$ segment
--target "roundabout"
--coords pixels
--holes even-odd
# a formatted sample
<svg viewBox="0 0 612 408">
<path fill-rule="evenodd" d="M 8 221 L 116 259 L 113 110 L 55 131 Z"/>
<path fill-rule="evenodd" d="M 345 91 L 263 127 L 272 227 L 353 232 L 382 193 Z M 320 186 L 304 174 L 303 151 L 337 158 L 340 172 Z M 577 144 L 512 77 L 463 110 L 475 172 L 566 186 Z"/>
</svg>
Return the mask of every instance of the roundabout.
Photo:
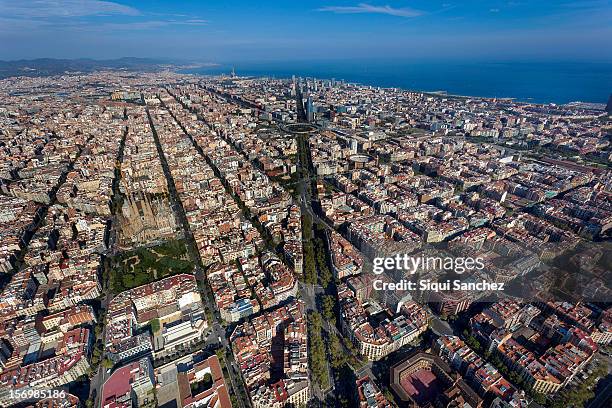
<svg viewBox="0 0 612 408">
<path fill-rule="evenodd" d="M 291 123 L 289 124 L 284 124 L 280 125 L 281 130 L 285 131 L 289 133 L 298 134 L 306 134 L 314 132 L 319 130 L 318 126 L 312 124 L 302 123 Z"/>
</svg>

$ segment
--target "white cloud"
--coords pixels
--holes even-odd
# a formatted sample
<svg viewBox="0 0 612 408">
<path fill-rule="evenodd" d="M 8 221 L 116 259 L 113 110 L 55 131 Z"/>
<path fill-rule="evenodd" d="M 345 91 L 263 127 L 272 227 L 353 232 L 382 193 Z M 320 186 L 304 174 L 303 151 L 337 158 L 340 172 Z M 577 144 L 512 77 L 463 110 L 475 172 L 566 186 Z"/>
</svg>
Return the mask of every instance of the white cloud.
<svg viewBox="0 0 612 408">
<path fill-rule="evenodd" d="M 364 3 L 361 3 L 356 6 L 328 6 L 317 9 L 319 11 L 332 12 L 338 14 L 361 14 L 368 13 L 383 14 L 401 17 L 416 17 L 421 15 L 424 13 L 418 10 L 406 7 L 402 8 L 394 8 L 388 5 L 382 6 L 376 6 Z"/>
<path fill-rule="evenodd" d="M 208 24 L 207 20 L 194 19 L 192 20 L 179 21 L 177 20 L 157 20 L 143 21 L 120 23 L 104 23 L 96 27 L 96 29 L 103 30 L 148 30 L 171 26 L 204 26 Z"/>
<path fill-rule="evenodd" d="M 0 0 L 0 32 L 21 32 L 25 26 L 31 30 L 38 29 L 54 29 L 88 31 L 111 30 L 151 30 L 171 26 L 187 26 L 196 27 L 208 25 L 209 21 L 196 16 L 190 16 L 183 14 L 176 14 L 142 13 L 137 9 L 114 2 L 101 0 Z M 101 22 L 94 24 L 84 22 L 80 17 L 93 17 L 91 16 L 108 17 Z M 126 16 L 129 21 L 113 22 L 112 16 Z"/>
<path fill-rule="evenodd" d="M 169 26 L 167 25 L 171 24 L 167 21 L 155 20 L 149 21 L 132 22 L 122 23 L 105 23 L 98 25 L 94 27 L 84 27 L 84 29 L 89 30 L 130 30 L 146 30 Z"/>
<path fill-rule="evenodd" d="M 198 19 L 189 19 L 181 22 L 182 24 L 191 25 L 206 25 L 210 22 L 208 20 Z"/>
<path fill-rule="evenodd" d="M 497 13 L 501 10 L 498 8 L 492 8 L 488 10 L 493 13 Z"/>
<path fill-rule="evenodd" d="M 127 15 L 132 16 L 141 15 L 137 9 L 114 2 L 98 0 L 0 0 L 0 14 L 7 16 L 19 18 L 41 18 L 64 17 L 77 17 L 99 15 Z"/>
</svg>

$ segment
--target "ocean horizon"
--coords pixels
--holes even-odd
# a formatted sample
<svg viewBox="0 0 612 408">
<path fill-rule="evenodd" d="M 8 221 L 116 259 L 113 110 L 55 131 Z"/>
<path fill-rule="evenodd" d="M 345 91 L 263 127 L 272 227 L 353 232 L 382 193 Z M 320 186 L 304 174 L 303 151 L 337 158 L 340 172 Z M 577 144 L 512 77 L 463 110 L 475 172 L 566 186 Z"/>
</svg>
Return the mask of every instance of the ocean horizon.
<svg viewBox="0 0 612 408">
<path fill-rule="evenodd" d="M 521 102 L 565 104 L 571 102 L 606 103 L 612 91 L 612 63 L 602 62 L 415 62 L 380 61 L 358 61 L 313 62 L 285 62 L 265 63 L 249 62 L 230 64 L 226 63 L 212 66 L 182 70 L 179 72 L 202 75 L 213 75 L 229 73 L 234 69 L 237 75 L 262 77 L 289 78 L 293 75 L 304 77 L 314 77 L 320 79 L 334 79 L 366 85 L 385 87 L 395 87 L 414 91 L 433 92 L 443 91 L 451 95 L 483 97 L 512 98 Z"/>
</svg>

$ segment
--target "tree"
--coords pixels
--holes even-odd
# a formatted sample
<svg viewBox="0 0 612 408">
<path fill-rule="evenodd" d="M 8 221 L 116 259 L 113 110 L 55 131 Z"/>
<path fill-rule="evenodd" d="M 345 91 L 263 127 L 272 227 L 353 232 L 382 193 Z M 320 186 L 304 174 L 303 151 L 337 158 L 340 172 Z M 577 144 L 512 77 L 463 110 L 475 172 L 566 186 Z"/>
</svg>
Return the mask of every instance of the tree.
<svg viewBox="0 0 612 408">
<path fill-rule="evenodd" d="M 303 246 L 304 250 L 304 268 L 305 282 L 309 284 L 315 284 L 317 279 L 316 266 L 314 256 L 314 251 L 313 246 L 311 241 L 306 241 Z"/>
<path fill-rule="evenodd" d="M 151 329 L 153 333 L 157 333 L 160 329 L 161 327 L 160 322 L 158 318 L 155 318 L 150 321 L 150 323 Z"/>
<path fill-rule="evenodd" d="M 535 394 L 533 397 L 534 402 L 535 402 L 540 405 L 545 405 L 546 403 L 546 396 L 543 394 L 539 393 L 535 393 Z"/>
<path fill-rule="evenodd" d="M 331 335 L 329 345 L 329 351 L 331 360 L 331 364 L 334 369 L 338 369 L 343 366 L 346 362 L 346 355 L 343 351 L 342 347 L 336 335 Z"/>
<path fill-rule="evenodd" d="M 326 363 L 325 347 L 321 336 L 322 330 L 322 319 L 320 313 L 314 312 L 309 315 L 308 323 L 309 337 L 309 355 L 311 362 L 311 367 L 314 379 L 321 386 L 327 386 L 329 382 L 329 378 Z"/>
<path fill-rule="evenodd" d="M 607 371 L 607 366 L 601 362 L 586 379 L 574 388 L 565 390 L 558 394 L 550 405 L 550 407 L 554 408 L 570 406 L 582 406 L 589 400 L 595 396 L 594 392 L 592 391 L 596 383 L 596 379 L 600 378 L 606 375 Z"/>
<path fill-rule="evenodd" d="M 104 358 L 102 362 L 102 364 L 105 369 L 109 369 L 113 367 L 114 365 L 114 364 L 111 359 L 105 358 Z"/>
<path fill-rule="evenodd" d="M 206 383 L 212 383 L 212 377 L 210 373 L 206 373 L 203 377 L 203 382 Z"/>
<path fill-rule="evenodd" d="M 303 234 L 304 238 L 310 240 L 312 237 L 312 220 L 311 216 L 307 213 L 303 212 L 302 215 L 302 224 Z"/>
<path fill-rule="evenodd" d="M 325 295 L 322 302 L 323 316 L 325 319 L 335 325 L 335 315 L 334 311 L 335 305 L 335 300 L 333 296 L 331 295 Z"/>
<path fill-rule="evenodd" d="M 325 265 L 324 267 L 320 267 L 320 275 L 321 285 L 324 287 L 328 287 L 333 277 L 328 267 Z"/>
<path fill-rule="evenodd" d="M 466 338 L 466 344 L 475 351 L 479 353 L 482 351 L 482 348 L 480 343 L 474 336 L 470 335 Z"/>
<path fill-rule="evenodd" d="M 387 389 L 384 389 L 383 394 L 385 397 L 389 402 L 393 402 L 395 401 L 393 396 L 391 392 Z"/>
</svg>

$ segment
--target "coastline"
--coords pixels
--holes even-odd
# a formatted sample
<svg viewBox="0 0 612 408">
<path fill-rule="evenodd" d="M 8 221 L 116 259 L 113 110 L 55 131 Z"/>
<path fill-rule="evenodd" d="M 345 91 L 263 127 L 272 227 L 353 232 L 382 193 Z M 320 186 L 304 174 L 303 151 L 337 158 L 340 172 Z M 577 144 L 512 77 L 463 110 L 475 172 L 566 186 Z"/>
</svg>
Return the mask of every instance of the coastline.
<svg viewBox="0 0 612 408">
<path fill-rule="evenodd" d="M 195 69 L 180 69 L 179 73 L 202 75 L 214 75 L 229 74 L 234 66 L 238 76 L 266 77 L 281 79 L 289 79 L 293 75 L 327 80 L 334 79 L 365 86 L 372 86 L 384 88 L 398 88 L 404 90 L 446 97 L 489 99 L 501 99 L 519 103 L 545 105 L 562 105 L 578 102 L 589 104 L 605 104 L 612 90 L 612 63 L 523 63 L 519 64 L 503 63 L 461 63 L 457 64 L 429 63 L 418 63 L 398 66 L 391 69 L 378 66 L 357 65 L 354 71 L 344 68 L 344 64 L 322 63 L 297 64 L 289 62 L 285 64 L 220 64 L 214 67 L 206 67 Z"/>
</svg>

